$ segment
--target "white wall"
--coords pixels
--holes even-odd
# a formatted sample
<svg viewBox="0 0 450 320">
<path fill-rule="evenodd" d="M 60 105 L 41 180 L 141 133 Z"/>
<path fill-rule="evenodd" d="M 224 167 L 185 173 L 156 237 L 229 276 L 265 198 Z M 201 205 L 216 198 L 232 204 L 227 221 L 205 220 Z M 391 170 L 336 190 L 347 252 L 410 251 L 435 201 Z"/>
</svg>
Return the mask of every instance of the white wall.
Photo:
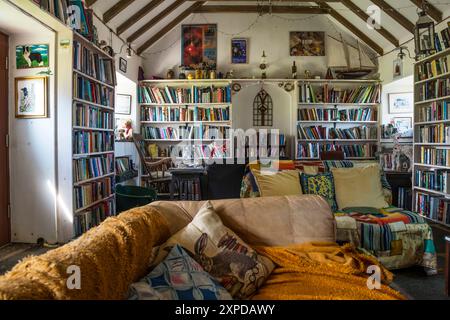
<svg viewBox="0 0 450 320">
<path fill-rule="evenodd" d="M 407 76 L 409 77 L 402 78 L 387 84 L 384 84 L 382 90 L 382 124 L 389 124 L 393 118 L 398 117 L 409 117 L 413 118 L 413 106 L 411 106 L 411 113 L 399 114 L 389 114 L 389 94 L 396 93 L 405 93 L 414 91 L 414 83 L 413 76 Z"/>
</svg>

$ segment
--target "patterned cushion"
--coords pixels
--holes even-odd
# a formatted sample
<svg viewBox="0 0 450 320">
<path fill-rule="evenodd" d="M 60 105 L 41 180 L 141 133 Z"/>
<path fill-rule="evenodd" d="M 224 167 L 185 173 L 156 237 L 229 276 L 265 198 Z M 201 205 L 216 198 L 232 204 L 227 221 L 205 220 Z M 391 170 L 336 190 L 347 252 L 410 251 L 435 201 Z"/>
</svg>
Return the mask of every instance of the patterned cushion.
<svg viewBox="0 0 450 320">
<path fill-rule="evenodd" d="M 331 168 L 352 168 L 354 165 L 352 161 L 346 160 L 327 160 L 322 162 L 325 168 L 325 172 L 331 172 Z"/>
<path fill-rule="evenodd" d="M 164 258 L 164 254 L 174 245 L 179 244 L 189 251 L 194 258 L 200 265 L 226 288 L 233 298 L 242 299 L 247 299 L 260 287 L 261 287 L 274 268 L 274 265 L 271 260 L 259 254 L 249 246 L 232 231 L 224 226 L 220 218 L 216 213 L 209 200 L 199 211 L 190 224 L 175 234 L 164 244 L 160 247 L 158 256 L 156 261 L 160 261 Z"/>
<path fill-rule="evenodd" d="M 337 209 L 337 205 L 335 199 L 335 193 L 333 177 L 332 173 L 325 173 L 321 174 L 314 175 L 302 174 L 301 177 L 301 182 L 304 194 L 313 194 L 322 196 L 326 199 L 330 206 L 332 211 L 335 212 Z"/>
<path fill-rule="evenodd" d="M 132 300 L 232 300 L 231 295 L 212 277 L 204 271 L 202 267 L 185 252 L 181 246 L 175 245 L 172 249 L 165 260 L 156 267 L 145 277 L 138 282 L 131 285 L 129 299 Z"/>
</svg>

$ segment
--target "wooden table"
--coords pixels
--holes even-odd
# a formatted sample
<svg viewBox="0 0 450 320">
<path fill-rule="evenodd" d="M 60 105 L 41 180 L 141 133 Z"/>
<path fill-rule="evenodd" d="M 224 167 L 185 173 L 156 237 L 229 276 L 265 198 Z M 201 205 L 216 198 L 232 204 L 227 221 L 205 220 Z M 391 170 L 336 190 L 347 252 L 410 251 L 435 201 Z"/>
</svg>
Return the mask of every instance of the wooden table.
<svg viewBox="0 0 450 320">
<path fill-rule="evenodd" d="M 446 242 L 446 256 L 445 275 L 445 284 L 446 292 L 447 296 L 450 296 L 450 236 L 449 236 L 445 238 Z"/>
</svg>

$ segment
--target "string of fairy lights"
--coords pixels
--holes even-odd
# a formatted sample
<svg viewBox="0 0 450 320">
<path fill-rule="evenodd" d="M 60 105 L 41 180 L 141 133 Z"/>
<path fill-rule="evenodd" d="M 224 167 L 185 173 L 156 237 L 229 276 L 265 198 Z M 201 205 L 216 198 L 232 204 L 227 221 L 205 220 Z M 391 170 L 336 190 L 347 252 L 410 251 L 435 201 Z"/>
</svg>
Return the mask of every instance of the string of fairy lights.
<svg viewBox="0 0 450 320">
<path fill-rule="evenodd" d="M 260 0 L 255 3 L 260 8 L 260 13 L 256 15 L 255 19 L 250 22 L 248 26 L 237 32 L 227 32 L 217 28 L 217 32 L 227 37 L 238 37 L 254 29 L 260 21 L 262 17 L 268 17 L 290 22 L 298 22 L 311 20 L 324 15 L 322 14 L 313 14 L 306 17 L 288 17 L 272 13 L 270 8 L 276 3 L 281 3 L 286 6 L 298 7 L 301 6 L 294 2 L 290 2 L 273 0 Z M 181 38 L 179 36 L 167 46 L 160 50 L 142 53 L 142 55 L 149 56 L 159 55 L 164 53 L 172 48 L 180 42 Z M 382 8 L 383 11 L 387 11 L 391 10 L 399 12 L 403 10 L 414 8 L 419 9 L 415 4 L 397 7 L 387 8 Z M 208 25 L 210 23 L 203 13 L 192 14 L 190 18 L 186 23 L 188 24 L 192 23 L 198 14 Z M 331 19 L 326 19 L 337 37 L 342 34 L 330 20 Z M 446 2 L 438 1 L 431 4 L 436 7 L 443 6 L 450 6 L 450 1 L 444 1 Z M 345 8 L 331 8 L 335 11 L 339 12 L 355 12 Z M 399 49 L 396 48 L 381 55 L 379 54 L 373 58 L 378 58 L 389 54 Z M 414 40 L 414 36 L 412 38 L 400 44 L 401 47 Z M 450 17 L 446 17 L 437 23 L 438 25 L 447 20 Z M 358 11 L 366 13 L 363 9 L 357 10 Z"/>
</svg>

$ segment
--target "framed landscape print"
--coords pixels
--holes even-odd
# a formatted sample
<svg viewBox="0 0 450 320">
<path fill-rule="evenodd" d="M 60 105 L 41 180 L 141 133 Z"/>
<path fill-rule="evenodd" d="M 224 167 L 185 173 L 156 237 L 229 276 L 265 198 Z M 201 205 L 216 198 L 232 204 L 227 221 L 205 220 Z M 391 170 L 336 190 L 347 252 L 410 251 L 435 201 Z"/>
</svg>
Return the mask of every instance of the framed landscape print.
<svg viewBox="0 0 450 320">
<path fill-rule="evenodd" d="M 131 95 L 121 94 L 117 94 L 116 97 L 116 102 L 115 113 L 119 114 L 130 115 L 131 113 L 132 96 Z"/>
<path fill-rule="evenodd" d="M 48 116 L 47 105 L 47 85 L 48 77 L 22 77 L 20 78 L 15 78 L 15 100 L 16 118 L 45 118 Z"/>
<path fill-rule="evenodd" d="M 290 56 L 325 56 L 325 32 L 290 32 Z"/>
<path fill-rule="evenodd" d="M 181 38 L 181 51 L 182 49 L 181 65 L 188 69 L 193 69 L 202 65 L 205 65 L 212 69 L 216 69 L 217 61 L 217 24 L 191 24 L 189 25 L 182 25 L 181 30 L 182 33 Z"/>
<path fill-rule="evenodd" d="M 413 108 L 414 100 L 412 91 L 407 93 L 393 93 L 389 94 L 389 113 L 392 114 L 411 113 L 413 112 Z"/>
<path fill-rule="evenodd" d="M 49 67 L 49 44 L 38 44 L 36 45 L 22 45 L 16 46 L 16 69 L 40 68 Z"/>
<path fill-rule="evenodd" d="M 247 64 L 248 62 L 248 39 L 242 38 L 231 39 L 231 63 L 234 64 Z"/>
<path fill-rule="evenodd" d="M 398 130 L 399 133 L 404 133 L 408 131 L 412 128 L 412 118 L 410 117 L 395 117 L 394 119 L 393 117 L 394 125 Z"/>
</svg>

